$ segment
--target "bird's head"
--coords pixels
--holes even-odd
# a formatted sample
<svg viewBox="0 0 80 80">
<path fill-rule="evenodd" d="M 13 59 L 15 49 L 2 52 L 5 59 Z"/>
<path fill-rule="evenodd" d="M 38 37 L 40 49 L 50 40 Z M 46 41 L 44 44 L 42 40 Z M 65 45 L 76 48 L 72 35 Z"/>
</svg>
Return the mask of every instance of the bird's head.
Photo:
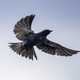
<svg viewBox="0 0 80 80">
<path fill-rule="evenodd" d="M 47 30 L 43 30 L 42 33 L 43 36 L 47 36 L 48 34 L 52 32 L 52 30 L 45 29 Z"/>
</svg>

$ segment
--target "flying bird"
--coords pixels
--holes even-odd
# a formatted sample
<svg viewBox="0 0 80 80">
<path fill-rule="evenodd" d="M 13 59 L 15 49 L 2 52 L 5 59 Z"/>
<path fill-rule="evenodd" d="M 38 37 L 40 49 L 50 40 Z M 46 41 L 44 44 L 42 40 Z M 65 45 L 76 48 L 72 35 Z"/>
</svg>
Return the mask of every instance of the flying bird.
<svg viewBox="0 0 80 80">
<path fill-rule="evenodd" d="M 22 18 L 15 24 L 14 29 L 15 30 L 13 30 L 18 40 L 19 38 L 20 42 L 16 43 L 9 43 L 9 47 L 15 52 L 19 55 L 24 56 L 22 57 L 29 58 L 31 60 L 33 60 L 34 56 L 37 61 L 37 56 L 35 50 L 34 51 L 34 46 L 35 46 L 39 49 L 48 54 L 54 55 L 65 56 L 72 56 L 73 54 L 77 54 L 79 51 L 80 53 L 80 51 L 70 49 L 63 46 L 55 42 L 53 42 L 47 39 L 48 34 L 52 32 L 52 31 L 47 29 L 37 33 L 34 32 L 31 28 L 32 23 L 35 16 L 35 15 L 32 14 L 32 15 L 27 16 Z"/>
</svg>

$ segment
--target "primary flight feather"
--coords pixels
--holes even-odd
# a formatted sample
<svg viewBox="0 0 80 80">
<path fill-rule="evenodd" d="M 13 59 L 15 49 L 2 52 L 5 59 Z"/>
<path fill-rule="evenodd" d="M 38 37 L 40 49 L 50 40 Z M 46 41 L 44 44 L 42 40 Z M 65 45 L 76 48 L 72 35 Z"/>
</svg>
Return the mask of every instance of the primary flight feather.
<svg viewBox="0 0 80 80">
<path fill-rule="evenodd" d="M 47 39 L 47 35 L 51 32 L 53 31 L 46 29 L 48 30 L 44 30 L 38 33 L 34 33 L 34 32 L 31 28 L 32 22 L 35 16 L 36 15 L 30 15 L 28 16 L 27 16 L 23 18 L 20 19 L 15 25 L 14 30 L 13 30 L 17 38 L 18 39 L 22 41 L 23 42 L 14 43 L 10 43 L 10 45 L 9 45 L 12 50 L 18 54 L 24 56 L 26 59 L 27 57 L 32 60 L 33 60 L 33 57 L 35 57 L 37 61 L 37 56 L 34 49 L 34 46 L 38 46 L 36 47 L 38 48 L 46 53 L 53 55 L 68 56 L 72 56 L 72 55 L 77 53 L 80 52 L 80 51 L 70 49 L 63 46 L 57 43 L 51 41 Z"/>
</svg>

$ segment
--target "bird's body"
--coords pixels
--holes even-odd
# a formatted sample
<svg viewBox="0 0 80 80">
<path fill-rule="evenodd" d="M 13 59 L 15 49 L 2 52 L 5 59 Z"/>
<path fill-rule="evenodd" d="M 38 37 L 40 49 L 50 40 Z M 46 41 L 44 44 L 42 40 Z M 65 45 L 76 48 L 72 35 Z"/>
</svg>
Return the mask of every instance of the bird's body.
<svg viewBox="0 0 80 80">
<path fill-rule="evenodd" d="M 26 16 L 26 17 L 21 19 L 21 20 L 17 22 L 14 29 L 14 33 L 15 33 L 17 38 L 23 42 L 15 43 L 10 43 L 10 46 L 12 49 L 14 51 L 18 54 L 23 56 L 27 58 L 28 57 L 33 60 L 33 55 L 37 60 L 36 52 L 35 54 L 34 46 L 38 46 L 36 47 L 43 51 L 49 54 L 53 55 L 68 56 L 72 56 L 72 55 L 77 53 L 80 52 L 80 51 L 74 50 L 64 47 L 61 45 L 57 43 L 51 41 L 47 39 L 47 35 L 51 32 L 53 31 L 49 30 L 44 30 L 38 33 L 33 33 L 35 32 L 31 29 L 31 25 L 35 15 L 29 15 L 31 16 Z"/>
<path fill-rule="evenodd" d="M 24 46 L 28 47 L 26 46 L 31 47 L 32 47 L 36 45 L 42 43 L 40 42 L 44 42 L 44 40 L 45 40 L 47 35 L 52 31 L 48 30 L 44 30 L 44 31 L 37 33 L 32 34 L 27 37 L 26 38 L 24 42 Z"/>
</svg>

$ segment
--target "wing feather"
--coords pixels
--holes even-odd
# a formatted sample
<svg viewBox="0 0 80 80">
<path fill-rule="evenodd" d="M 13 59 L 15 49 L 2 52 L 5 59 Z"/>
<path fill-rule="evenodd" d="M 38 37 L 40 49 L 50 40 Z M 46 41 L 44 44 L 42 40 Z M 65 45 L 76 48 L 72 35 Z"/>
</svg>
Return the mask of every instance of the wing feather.
<svg viewBox="0 0 80 80">
<path fill-rule="evenodd" d="M 61 45 L 54 42 L 52 42 L 46 39 L 45 41 L 37 45 L 38 48 L 47 53 L 53 55 L 66 56 L 72 56 L 73 54 L 77 54 L 79 51 L 80 53 L 80 51 L 74 50 L 64 47 Z"/>
<path fill-rule="evenodd" d="M 31 16 L 27 16 L 23 18 L 20 19 L 22 20 L 20 20 L 15 24 L 14 33 L 15 33 L 17 38 L 20 40 L 25 40 L 25 38 L 31 34 L 33 34 L 33 31 L 31 29 L 31 25 L 33 20 L 35 16 L 36 15 L 29 15 Z"/>
</svg>

